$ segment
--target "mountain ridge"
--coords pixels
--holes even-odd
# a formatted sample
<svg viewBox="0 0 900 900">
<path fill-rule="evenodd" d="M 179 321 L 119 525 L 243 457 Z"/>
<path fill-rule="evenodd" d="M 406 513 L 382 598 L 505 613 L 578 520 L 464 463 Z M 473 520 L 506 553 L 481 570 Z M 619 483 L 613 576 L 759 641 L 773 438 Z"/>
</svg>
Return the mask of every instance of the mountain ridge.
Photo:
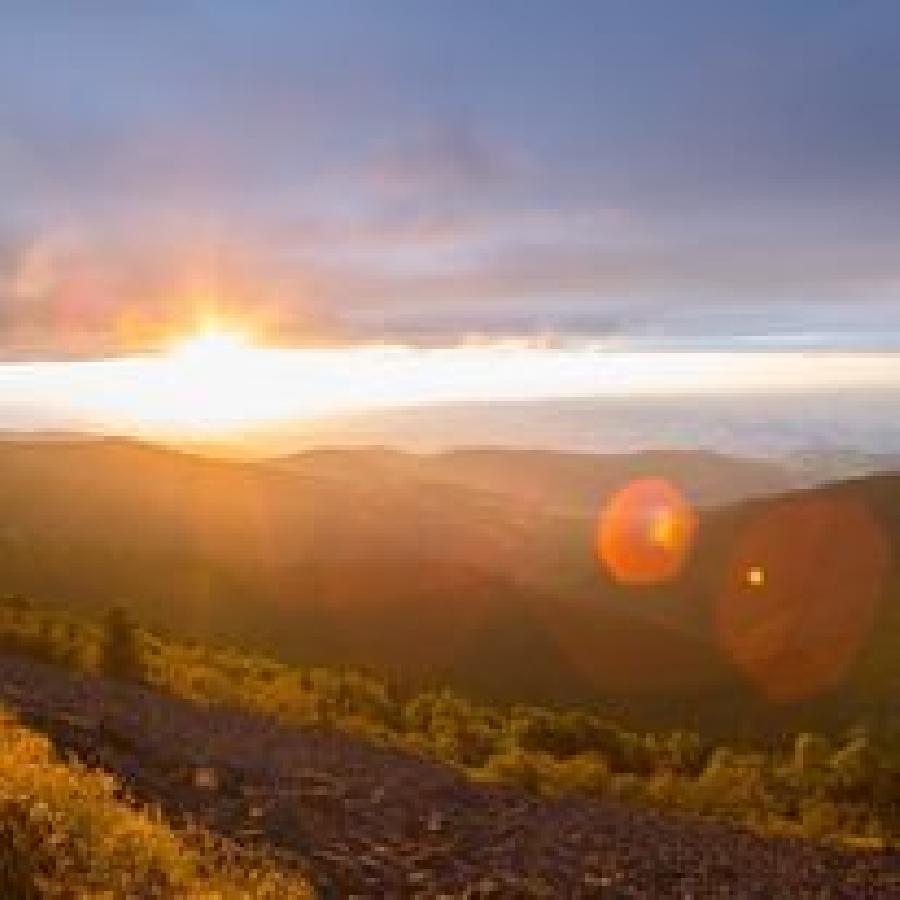
<svg viewBox="0 0 900 900">
<path fill-rule="evenodd" d="M 331 451 L 274 462 L 214 460 L 128 439 L 111 438 L 92 442 L 0 442 L 0 574 L 2 591 L 67 602 L 94 613 L 121 599 L 152 625 L 182 629 L 187 635 L 232 641 L 293 660 L 399 669 L 418 679 L 445 681 L 499 699 L 569 700 L 601 695 L 644 695 L 747 692 L 748 686 L 713 632 L 712 599 L 729 560 L 729 542 L 752 513 L 789 498 L 843 491 L 864 494 L 890 534 L 894 558 L 900 525 L 891 511 L 900 478 L 884 476 L 702 509 L 695 553 L 683 576 L 666 585 L 626 588 L 616 583 L 597 561 L 594 545 L 597 514 L 610 490 L 649 471 L 646 456 L 616 474 L 577 471 L 567 498 L 553 502 L 551 477 L 530 475 L 557 455 L 468 451 L 429 458 L 391 451 Z M 894 667 L 887 649 L 896 626 L 891 615 L 873 653 L 864 648 L 859 655 L 870 674 L 861 681 L 894 684 Z M 485 484 L 507 461 L 507 485 L 493 492 Z M 594 479 L 585 501 L 571 488 Z M 893 571 L 886 589 L 892 599 L 896 578 Z M 593 460 L 578 456 L 577 465 L 588 468 Z"/>
</svg>

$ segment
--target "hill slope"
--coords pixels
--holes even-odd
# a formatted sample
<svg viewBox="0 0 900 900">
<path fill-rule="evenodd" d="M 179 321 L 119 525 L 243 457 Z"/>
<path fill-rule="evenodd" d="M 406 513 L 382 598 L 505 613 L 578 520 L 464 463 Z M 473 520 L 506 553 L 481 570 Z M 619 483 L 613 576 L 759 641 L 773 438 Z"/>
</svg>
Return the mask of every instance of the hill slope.
<svg viewBox="0 0 900 900">
<path fill-rule="evenodd" d="M 832 544 L 805 545 L 806 563 L 783 580 L 767 559 L 767 584 L 751 592 L 744 590 L 749 561 L 736 568 L 736 552 L 750 523 L 801 498 L 845 497 L 872 518 L 885 548 L 877 595 L 866 601 L 858 645 L 823 687 L 851 684 L 857 698 L 889 698 L 899 683 L 895 649 L 899 633 L 896 562 L 900 555 L 900 479 L 883 476 L 701 511 L 699 533 L 689 566 L 679 578 L 658 587 L 622 587 L 598 566 L 594 550 L 595 512 L 616 482 L 606 473 L 591 473 L 592 458 L 578 458 L 560 474 L 538 474 L 552 465 L 549 456 L 476 451 L 431 458 L 375 451 L 334 451 L 273 465 L 209 460 L 128 441 L 0 443 L 0 590 L 67 602 L 88 611 L 125 599 L 144 622 L 200 637 L 221 639 L 306 662 L 370 665 L 408 677 L 454 684 L 478 695 L 536 701 L 643 695 L 664 712 L 680 699 L 716 696 L 724 709 L 759 688 L 733 645 L 722 639 L 719 613 L 723 598 L 740 587 L 739 601 L 774 613 L 756 622 L 755 641 L 765 634 L 803 633 L 818 596 L 829 592 L 831 613 L 853 603 L 863 570 L 826 568 L 815 560 L 854 560 L 854 513 L 837 516 Z M 799 528 L 764 527 L 788 548 L 808 529 L 801 516 Z M 779 585 L 790 584 L 790 616 L 780 616 Z M 833 616 L 821 624 L 819 647 L 831 647 L 827 624 L 846 620 Z M 711 459 L 711 484 L 733 464 Z M 651 471 L 641 457 L 628 472 Z"/>
<path fill-rule="evenodd" d="M 346 735 L 276 725 L 271 721 L 223 709 L 206 710 L 147 690 L 88 677 L 74 679 L 56 668 L 0 654 L 0 698 L 16 707 L 26 721 L 50 733 L 57 745 L 117 774 L 138 797 L 161 804 L 174 820 L 190 815 L 212 830 L 275 849 L 281 859 L 308 872 L 322 897 L 437 895 L 592 897 L 610 893 L 661 897 L 702 896 L 886 896 L 897 886 L 900 870 L 896 853 L 840 853 L 797 840 L 767 839 L 731 827 L 625 807 L 615 802 L 576 798 L 544 800 L 514 789 L 472 784 L 450 769 L 399 751 L 372 747 Z"/>
<path fill-rule="evenodd" d="M 112 440 L 88 443 L 0 444 L 0 502 L 5 514 L 0 536 L 0 573 L 4 590 L 100 608 L 120 598 L 134 605 L 144 620 L 198 634 L 238 640 L 296 658 L 393 666 L 499 693 L 510 688 L 535 696 L 566 695 L 585 686 L 579 667 L 587 661 L 600 683 L 638 688 L 650 683 L 639 650 L 654 644 L 660 669 L 669 673 L 671 685 L 703 683 L 717 664 L 688 633 L 678 634 L 619 602 L 593 559 L 593 517 L 565 515 L 532 500 L 422 477 L 415 456 L 393 476 L 363 477 L 353 457 L 336 470 L 290 471 L 259 464 L 212 461 L 131 442 Z M 591 660 L 571 660 L 567 643 L 576 624 L 581 635 L 588 628 L 597 641 Z"/>
<path fill-rule="evenodd" d="M 121 780 L 57 756 L 45 736 L 23 727 L 3 711 L 0 721 L 0 890 L 6 898 L 130 896 L 153 897 L 285 898 L 308 900 L 312 895 L 309 885 L 295 870 L 280 867 L 274 860 L 204 830 L 174 828 L 154 809 L 140 808 L 125 794 Z"/>
<path fill-rule="evenodd" d="M 570 515 L 595 517 L 602 499 L 627 481 L 648 476 L 664 477 L 678 484 L 693 504 L 703 508 L 739 501 L 751 497 L 781 493 L 796 485 L 788 470 L 772 462 L 732 458 L 705 451 L 664 451 L 617 454 L 569 453 L 549 450 L 484 447 L 468 447 L 430 454 L 416 454 L 379 447 L 360 447 L 311 450 L 273 461 L 276 466 L 315 477 L 367 478 L 375 482 L 417 479 L 485 490 Z"/>
</svg>

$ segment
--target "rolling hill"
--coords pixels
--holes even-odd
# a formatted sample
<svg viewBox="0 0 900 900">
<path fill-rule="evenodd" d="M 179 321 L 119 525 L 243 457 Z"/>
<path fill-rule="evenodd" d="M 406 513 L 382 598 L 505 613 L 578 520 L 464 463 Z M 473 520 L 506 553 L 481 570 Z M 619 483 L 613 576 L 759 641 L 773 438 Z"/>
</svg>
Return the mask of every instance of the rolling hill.
<svg viewBox="0 0 900 900">
<path fill-rule="evenodd" d="M 482 447 L 459 448 L 437 453 L 417 454 L 381 447 L 315 449 L 272 461 L 278 467 L 315 476 L 348 477 L 395 481 L 412 477 L 486 491 L 540 506 L 566 515 L 595 517 L 602 499 L 630 480 L 650 476 L 663 476 L 678 484 L 693 504 L 702 507 L 718 506 L 752 497 L 780 493 L 798 485 L 784 467 L 772 462 L 733 458 L 704 450 L 687 451 L 675 450 L 618 454 L 590 454 L 537 449 Z"/>
<path fill-rule="evenodd" d="M 736 658 L 734 643 L 723 642 L 716 611 L 723 587 L 734 577 L 733 554 L 741 532 L 753 518 L 796 497 L 850 496 L 870 510 L 885 538 L 887 562 L 858 641 L 823 689 L 855 684 L 867 697 L 882 696 L 897 683 L 892 644 L 898 635 L 896 571 L 900 479 L 886 476 L 702 510 L 695 552 L 683 576 L 664 586 L 623 588 L 605 573 L 594 558 L 595 512 L 612 489 L 633 476 L 663 471 L 680 482 L 677 471 L 662 469 L 661 457 L 612 458 L 475 450 L 428 457 L 367 448 L 313 453 L 272 463 L 211 460 L 128 440 L 0 443 L 0 590 L 98 611 L 123 600 L 148 624 L 201 638 L 231 642 L 296 661 L 369 666 L 420 682 L 450 683 L 483 697 L 559 702 L 602 697 L 649 705 L 675 719 L 700 696 L 718 698 L 723 709 L 731 709 L 736 696 L 759 696 L 750 661 Z M 775 484 L 750 463 L 704 456 L 675 458 L 689 494 L 710 503 L 719 486 Z M 798 629 L 799 615 L 756 621 L 754 628 Z M 794 594 L 808 607 L 811 580 L 797 583 Z M 840 544 L 806 551 L 840 559 Z"/>
</svg>

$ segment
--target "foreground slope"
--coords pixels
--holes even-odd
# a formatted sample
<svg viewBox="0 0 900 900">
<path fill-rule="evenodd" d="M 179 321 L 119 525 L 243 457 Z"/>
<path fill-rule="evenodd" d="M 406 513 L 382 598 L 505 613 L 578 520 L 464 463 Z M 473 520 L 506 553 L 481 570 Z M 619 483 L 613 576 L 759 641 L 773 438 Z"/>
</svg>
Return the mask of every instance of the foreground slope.
<svg viewBox="0 0 900 900">
<path fill-rule="evenodd" d="M 513 789 L 472 784 L 449 769 L 396 750 L 380 749 L 338 733 L 279 726 L 271 721 L 223 709 L 208 710 L 147 690 L 88 677 L 76 678 L 54 667 L 6 655 L 0 657 L 0 699 L 16 708 L 25 721 L 49 733 L 57 744 L 118 775 L 139 797 L 161 803 L 171 816 L 197 818 L 213 830 L 280 853 L 285 862 L 308 871 L 322 896 L 392 897 L 450 895 L 489 896 L 696 896 L 847 897 L 888 896 L 900 886 L 900 861 L 896 853 L 838 852 L 795 840 L 766 839 L 722 825 L 694 821 L 587 799 L 542 800 Z"/>
<path fill-rule="evenodd" d="M 0 896 L 25 900 L 47 897 L 126 897 L 175 896 L 183 898 L 295 898 L 299 900 L 312 896 L 308 883 L 294 871 L 285 871 L 262 853 L 254 852 L 201 829 L 173 829 L 155 808 L 140 808 L 123 795 L 121 782 L 102 771 L 86 768 L 76 761 L 59 759 L 44 736 L 23 727 L 4 712 L 0 718 Z"/>
</svg>

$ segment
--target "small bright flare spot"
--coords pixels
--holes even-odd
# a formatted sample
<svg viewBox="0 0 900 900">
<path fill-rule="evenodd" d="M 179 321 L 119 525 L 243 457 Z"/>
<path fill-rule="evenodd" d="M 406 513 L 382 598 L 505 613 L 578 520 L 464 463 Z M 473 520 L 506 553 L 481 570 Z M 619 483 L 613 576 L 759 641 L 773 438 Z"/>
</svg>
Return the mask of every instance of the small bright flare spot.
<svg viewBox="0 0 900 900">
<path fill-rule="evenodd" d="M 616 580 L 627 584 L 644 585 L 660 583 L 674 578 L 680 571 L 690 550 L 696 528 L 696 517 L 686 498 L 669 482 L 660 478 L 649 478 L 630 482 L 612 497 L 601 512 L 597 534 L 597 551 L 601 561 Z"/>
<path fill-rule="evenodd" d="M 766 579 L 765 570 L 759 566 L 751 566 L 746 573 L 746 583 L 752 587 L 760 587 L 764 586 Z"/>
</svg>

